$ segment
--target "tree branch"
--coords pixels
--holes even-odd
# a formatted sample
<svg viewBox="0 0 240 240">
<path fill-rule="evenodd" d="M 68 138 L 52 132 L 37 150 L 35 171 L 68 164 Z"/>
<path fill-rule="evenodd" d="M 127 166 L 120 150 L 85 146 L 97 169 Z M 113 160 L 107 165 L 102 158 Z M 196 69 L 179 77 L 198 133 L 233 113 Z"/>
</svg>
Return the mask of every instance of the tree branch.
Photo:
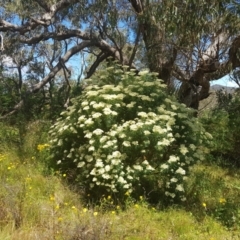
<svg viewBox="0 0 240 240">
<path fill-rule="evenodd" d="M 105 53 L 101 52 L 97 57 L 96 61 L 94 62 L 90 68 L 87 73 L 86 79 L 91 77 L 92 75 L 95 71 L 101 62 L 105 60 L 106 58 L 110 56 L 110 54 L 109 53 Z"/>
<path fill-rule="evenodd" d="M 36 27 L 41 25 L 46 26 L 50 25 L 52 19 L 56 14 L 59 11 L 67 7 L 72 4 L 74 4 L 78 2 L 78 0 L 62 0 L 48 7 L 47 7 L 46 3 L 40 3 L 40 1 L 39 0 L 35 0 L 38 4 L 46 10 L 48 10 L 42 16 L 37 19 L 31 19 L 27 22 L 24 25 L 20 26 L 13 24 L 10 23 L 0 18 L 0 31 L 4 32 L 9 31 L 14 32 L 18 32 L 22 35 L 35 29 Z"/>
<path fill-rule="evenodd" d="M 83 49 L 94 45 L 94 42 L 92 41 L 84 41 L 68 50 L 64 56 L 62 57 L 61 58 L 57 64 L 51 71 L 42 81 L 37 84 L 34 85 L 30 91 L 31 92 L 35 93 L 37 92 L 51 80 L 62 68 L 62 63 L 66 63 L 72 56 Z"/>
<path fill-rule="evenodd" d="M 20 40 L 21 43 L 31 44 L 35 44 L 40 42 L 41 41 L 45 41 L 50 39 L 59 40 L 64 40 L 68 39 L 72 37 L 77 37 L 83 40 L 90 40 L 91 38 L 89 33 L 83 32 L 79 30 L 74 30 L 64 29 L 64 31 L 56 33 L 52 32 L 46 32 L 38 35 L 34 37 L 30 38 L 21 37 Z"/>
<path fill-rule="evenodd" d="M 140 38 L 141 33 L 140 28 L 138 28 L 137 35 L 135 41 L 133 50 L 129 60 L 129 66 L 131 66 L 135 57 L 137 51 L 138 45 Z"/>
</svg>

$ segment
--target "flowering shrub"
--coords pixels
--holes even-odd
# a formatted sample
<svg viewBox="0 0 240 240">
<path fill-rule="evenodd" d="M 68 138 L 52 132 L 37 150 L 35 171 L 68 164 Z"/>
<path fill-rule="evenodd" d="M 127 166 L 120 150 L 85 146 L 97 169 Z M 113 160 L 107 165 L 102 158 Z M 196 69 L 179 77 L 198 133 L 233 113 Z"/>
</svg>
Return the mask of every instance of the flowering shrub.
<svg viewBox="0 0 240 240">
<path fill-rule="evenodd" d="M 153 74 L 142 72 L 137 76 L 132 72 L 121 73 L 119 69 L 116 75 L 121 78 L 118 85 L 93 85 L 86 87 L 83 95 L 73 100 L 73 105 L 68 108 L 52 127 L 50 132 L 51 140 L 51 156 L 58 168 L 65 172 L 72 170 L 70 175 L 77 179 L 91 192 L 100 193 L 104 192 L 117 193 L 123 196 L 127 192 L 132 192 L 140 190 L 142 182 L 149 182 L 149 186 L 157 186 L 165 189 L 165 195 L 171 198 L 184 200 L 184 181 L 187 177 L 190 167 L 199 160 L 203 159 L 203 155 L 206 150 L 204 145 L 208 140 L 210 135 L 204 132 L 201 126 L 196 119 L 192 117 L 192 111 L 182 104 L 178 103 L 168 95 L 165 85 Z M 111 78 L 112 68 L 103 71 L 102 78 Z M 144 189 L 150 191 L 154 189 Z"/>
</svg>

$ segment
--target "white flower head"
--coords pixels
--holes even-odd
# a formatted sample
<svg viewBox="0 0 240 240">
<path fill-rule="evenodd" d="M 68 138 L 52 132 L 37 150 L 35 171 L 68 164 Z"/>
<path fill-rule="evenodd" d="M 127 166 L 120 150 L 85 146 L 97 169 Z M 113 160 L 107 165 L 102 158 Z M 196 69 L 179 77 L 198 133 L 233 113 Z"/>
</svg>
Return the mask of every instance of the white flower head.
<svg viewBox="0 0 240 240">
<path fill-rule="evenodd" d="M 176 190 L 180 192 L 184 192 L 184 188 L 183 188 L 182 184 L 178 184 L 176 188 Z"/>
<path fill-rule="evenodd" d="M 85 134 L 85 138 L 89 138 L 89 139 L 92 137 L 92 133 L 88 132 L 90 133 Z"/>
<path fill-rule="evenodd" d="M 180 147 L 180 152 L 184 155 L 188 152 L 189 152 L 187 148 L 186 148 L 184 144 L 181 144 Z"/>
<path fill-rule="evenodd" d="M 110 171 L 111 167 L 108 165 L 105 166 L 105 170 L 106 172 Z"/>
<path fill-rule="evenodd" d="M 159 146 L 169 146 L 171 142 L 167 139 L 165 138 L 163 138 L 162 141 L 158 141 L 157 144 Z"/>
<path fill-rule="evenodd" d="M 103 168 L 104 166 L 104 165 L 101 159 L 97 159 L 96 162 L 95 166 L 99 168 Z"/>
<path fill-rule="evenodd" d="M 178 182 L 178 179 L 176 178 L 171 178 L 170 181 L 171 182 L 176 183 L 174 182 Z"/>
<path fill-rule="evenodd" d="M 91 152 L 95 151 L 95 147 L 94 146 L 90 146 L 88 149 L 89 152 L 93 151 Z"/>
<path fill-rule="evenodd" d="M 171 103 L 171 107 L 173 110 L 177 110 L 177 109 L 176 105 L 172 104 Z"/>
<path fill-rule="evenodd" d="M 108 137 L 106 136 L 104 136 L 100 138 L 100 143 L 103 143 L 107 141 L 108 139 Z"/>
<path fill-rule="evenodd" d="M 93 132 L 93 134 L 97 135 L 101 135 L 104 131 L 103 130 L 98 128 L 99 129 L 95 129 Z"/>
<path fill-rule="evenodd" d="M 132 144 L 136 146 L 139 144 L 138 141 L 133 141 Z"/>
<path fill-rule="evenodd" d="M 116 158 L 121 158 L 121 153 L 118 151 L 114 151 L 112 154 L 113 157 Z"/>
<path fill-rule="evenodd" d="M 186 172 L 183 168 L 179 167 L 176 171 L 176 173 L 183 175 L 187 174 L 186 173 Z"/>
<path fill-rule="evenodd" d="M 135 170 L 142 171 L 143 169 L 144 168 L 140 165 L 133 165 L 133 167 Z"/>
<path fill-rule="evenodd" d="M 99 118 L 102 114 L 98 112 L 97 112 L 93 114 L 92 117 L 93 118 Z"/>
<path fill-rule="evenodd" d="M 94 124 L 94 120 L 93 122 L 92 118 L 90 118 L 86 120 L 85 123 L 87 126 Z"/>
<path fill-rule="evenodd" d="M 179 157 L 172 155 L 171 155 L 168 161 L 169 163 L 173 163 L 178 161 L 179 159 Z"/>
<path fill-rule="evenodd" d="M 128 147 L 132 146 L 130 145 L 132 144 L 128 141 L 124 141 L 123 144 L 123 146 Z"/>
<path fill-rule="evenodd" d="M 126 179 L 125 181 L 124 179 L 121 175 L 118 179 L 118 182 L 122 184 L 125 184 L 126 183 Z"/>
<path fill-rule="evenodd" d="M 139 112 L 137 115 L 141 117 L 146 118 L 148 117 L 148 114 L 144 112 Z"/>
<path fill-rule="evenodd" d="M 83 167 L 85 164 L 85 162 L 81 161 L 83 162 L 79 162 L 77 166 L 79 168 Z"/>
<path fill-rule="evenodd" d="M 82 107 L 84 107 L 88 105 L 89 103 L 87 101 L 83 101 L 81 104 Z"/>
<path fill-rule="evenodd" d="M 164 170 L 169 168 L 170 167 L 166 164 L 163 164 L 159 167 Z"/>
<path fill-rule="evenodd" d="M 82 109 L 85 110 L 89 110 L 91 108 L 88 106 L 86 106 Z"/>
<path fill-rule="evenodd" d="M 145 130 L 144 132 L 144 136 L 145 134 L 146 136 L 151 134 L 151 132 L 147 130 Z"/>
</svg>

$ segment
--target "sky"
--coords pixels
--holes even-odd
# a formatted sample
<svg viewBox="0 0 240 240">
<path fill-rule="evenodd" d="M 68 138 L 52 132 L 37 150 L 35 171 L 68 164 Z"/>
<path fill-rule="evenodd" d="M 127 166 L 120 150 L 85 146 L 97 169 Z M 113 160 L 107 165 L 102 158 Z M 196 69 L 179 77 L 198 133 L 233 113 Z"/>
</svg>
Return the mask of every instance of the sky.
<svg viewBox="0 0 240 240">
<path fill-rule="evenodd" d="M 215 84 L 224 86 L 229 87 L 239 87 L 234 81 L 230 80 L 230 79 L 229 75 L 227 75 L 225 76 L 220 79 L 215 81 L 211 81 L 211 85 L 215 85 Z"/>
</svg>

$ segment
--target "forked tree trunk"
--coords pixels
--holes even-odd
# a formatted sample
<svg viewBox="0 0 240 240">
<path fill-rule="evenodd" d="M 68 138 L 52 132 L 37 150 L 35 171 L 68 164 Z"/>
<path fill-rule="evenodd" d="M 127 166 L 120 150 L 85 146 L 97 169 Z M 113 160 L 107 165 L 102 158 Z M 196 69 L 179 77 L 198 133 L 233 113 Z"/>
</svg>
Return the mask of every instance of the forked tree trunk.
<svg viewBox="0 0 240 240">
<path fill-rule="evenodd" d="M 169 87 L 177 54 L 177 47 L 166 46 L 164 33 L 164 29 L 161 29 L 161 25 L 156 22 L 153 16 L 148 16 L 145 10 L 149 7 L 145 4 L 149 1 L 141 0 L 129 0 L 133 8 L 138 16 L 138 20 L 146 48 L 148 60 L 148 63 L 150 71 L 159 73 L 159 78 L 161 78 Z M 189 107 L 196 109 L 198 109 L 199 101 L 209 96 L 210 85 L 209 80 L 206 76 L 207 73 L 213 73 L 217 71 L 221 68 L 218 57 L 220 48 L 224 46 L 229 37 L 229 35 L 225 32 L 219 31 L 213 39 L 206 51 L 201 53 L 201 60 L 195 68 L 195 70 L 189 79 L 181 73 L 184 77 L 185 81 L 181 85 L 179 92 L 179 99 Z M 240 65 L 240 61 L 236 60 L 236 54 L 232 58 L 237 65 Z M 236 45 L 240 45 L 240 41 L 235 40 Z M 236 52 L 237 46 L 231 52 Z"/>
</svg>

